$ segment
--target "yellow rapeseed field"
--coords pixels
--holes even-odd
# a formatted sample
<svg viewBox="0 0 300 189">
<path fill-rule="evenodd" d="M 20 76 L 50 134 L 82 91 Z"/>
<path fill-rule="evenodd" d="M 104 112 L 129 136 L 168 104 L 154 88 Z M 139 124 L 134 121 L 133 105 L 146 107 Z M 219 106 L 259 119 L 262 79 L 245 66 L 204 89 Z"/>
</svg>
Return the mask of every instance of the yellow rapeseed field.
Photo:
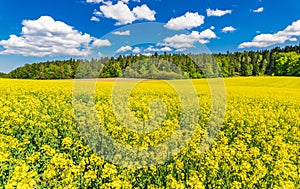
<svg viewBox="0 0 300 189">
<path fill-rule="evenodd" d="M 73 106 L 73 80 L 42 81 L 32 80 L 20 80 L 0 79 L 0 188 L 16 188 L 21 189 L 32 188 L 221 188 L 272 188 L 295 189 L 300 188 L 300 78 L 290 77 L 238 77 L 224 79 L 226 86 L 226 112 L 221 129 L 213 143 L 204 153 L 200 151 L 200 145 L 208 123 L 210 119 L 211 103 L 211 95 L 206 80 L 202 79 L 192 81 L 197 91 L 197 97 L 199 101 L 200 115 L 191 139 L 177 155 L 160 164 L 137 168 L 111 163 L 106 157 L 100 156 L 92 149 L 100 150 L 91 141 L 87 141 L 85 137 L 98 132 L 95 128 L 79 128 L 77 124 L 81 118 L 75 118 Z M 133 148 L 145 148 L 158 145 L 171 136 L 179 125 L 180 119 L 180 101 L 174 89 L 167 82 L 150 80 L 141 82 L 132 89 L 127 104 L 132 114 L 138 121 L 147 122 L 148 132 L 139 132 L 130 130 L 124 126 L 120 120 L 125 118 L 120 115 L 114 115 L 111 101 L 113 81 L 103 81 L 97 82 L 95 97 L 95 107 L 99 118 L 98 122 L 104 126 L 105 130 L 115 141 Z M 162 102 L 165 108 L 165 114 L 155 109 Z M 159 159 L 163 154 L 158 153 L 148 155 Z M 154 113 L 160 120 L 151 120 Z M 150 110 L 149 105 L 155 106 Z M 85 133 L 91 129 L 91 133 Z M 120 102 L 120 106 L 125 105 Z M 175 136 L 179 138 L 184 136 Z"/>
</svg>

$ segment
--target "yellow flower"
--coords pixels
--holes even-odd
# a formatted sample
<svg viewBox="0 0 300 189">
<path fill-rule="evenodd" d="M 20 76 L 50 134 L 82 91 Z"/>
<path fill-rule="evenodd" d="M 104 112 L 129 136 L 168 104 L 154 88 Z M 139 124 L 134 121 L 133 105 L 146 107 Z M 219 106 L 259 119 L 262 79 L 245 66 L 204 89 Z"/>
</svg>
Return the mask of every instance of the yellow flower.
<svg viewBox="0 0 300 189">
<path fill-rule="evenodd" d="M 116 166 L 112 164 L 108 163 L 106 163 L 103 168 L 102 170 L 102 174 L 101 177 L 103 178 L 107 178 L 115 175 L 117 172 Z"/>
<path fill-rule="evenodd" d="M 95 170 L 90 170 L 86 172 L 85 171 L 84 176 L 85 182 L 89 183 L 89 182 L 97 179 L 97 171 Z"/>
<path fill-rule="evenodd" d="M 242 184 L 240 182 L 234 181 L 233 181 L 230 187 L 233 189 L 238 189 L 242 188 Z"/>
<path fill-rule="evenodd" d="M 62 143 L 62 147 L 66 149 L 70 148 L 72 145 L 72 139 L 69 137 L 67 137 L 63 139 Z"/>
</svg>

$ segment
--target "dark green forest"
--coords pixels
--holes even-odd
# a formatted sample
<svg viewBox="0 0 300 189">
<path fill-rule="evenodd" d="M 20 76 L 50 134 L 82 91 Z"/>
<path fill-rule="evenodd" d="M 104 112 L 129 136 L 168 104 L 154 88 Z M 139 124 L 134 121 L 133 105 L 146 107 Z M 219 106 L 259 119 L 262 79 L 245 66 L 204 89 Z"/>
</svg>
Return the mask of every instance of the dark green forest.
<svg viewBox="0 0 300 189">
<path fill-rule="evenodd" d="M 0 72 L 0 78 L 4 78 L 8 77 L 8 74 Z"/>
<path fill-rule="evenodd" d="M 283 48 L 276 47 L 270 50 L 235 52 L 220 53 L 211 55 L 209 54 L 169 54 L 165 53 L 161 54 L 154 53 L 152 56 L 138 55 L 131 55 L 108 58 L 85 60 L 75 60 L 75 59 L 51 61 L 31 64 L 27 64 L 12 71 L 7 74 L 0 73 L 0 77 L 27 79 L 62 79 L 85 78 L 103 78 L 116 77 L 170 79 L 191 78 L 195 78 L 216 77 L 222 75 L 223 77 L 242 76 L 261 76 L 265 75 L 288 76 L 300 76 L 300 44 L 296 46 L 287 46 Z"/>
</svg>

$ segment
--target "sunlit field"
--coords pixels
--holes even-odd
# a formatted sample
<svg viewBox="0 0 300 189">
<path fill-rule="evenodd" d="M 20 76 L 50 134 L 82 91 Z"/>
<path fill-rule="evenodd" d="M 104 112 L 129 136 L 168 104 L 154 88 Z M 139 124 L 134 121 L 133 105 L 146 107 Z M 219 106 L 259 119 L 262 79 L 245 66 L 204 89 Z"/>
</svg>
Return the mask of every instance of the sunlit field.
<svg viewBox="0 0 300 189">
<path fill-rule="evenodd" d="M 200 152 L 202 138 L 210 119 L 211 105 L 211 96 L 206 79 L 192 80 L 197 92 L 197 97 L 199 101 L 200 115 L 191 139 L 179 153 L 165 162 L 147 167 L 135 168 L 129 166 L 115 165 L 102 156 L 98 156 L 87 143 L 78 128 L 72 104 L 73 100 L 73 80 L 42 81 L 32 80 L 20 80 L 0 79 L 0 188 L 150 188 L 280 188 L 287 189 L 300 188 L 300 78 L 292 77 L 237 77 L 224 79 L 226 87 L 226 112 L 221 129 L 213 143 L 205 152 Z M 115 141 L 133 148 L 144 148 L 158 145 L 173 135 L 180 122 L 180 101 L 174 89 L 167 82 L 150 80 L 141 82 L 133 88 L 127 103 L 132 115 L 139 121 L 148 123 L 147 127 L 151 132 L 135 132 L 127 128 L 118 121 L 111 105 L 112 88 L 115 82 L 108 80 L 97 82 L 95 97 L 95 105 L 99 119 L 106 131 Z M 149 110 L 152 100 L 160 99 L 165 105 L 165 113 L 157 111 L 155 115 L 159 117 L 161 121 L 152 120 L 153 113 Z M 155 155 L 160 158 L 160 153 Z"/>
</svg>

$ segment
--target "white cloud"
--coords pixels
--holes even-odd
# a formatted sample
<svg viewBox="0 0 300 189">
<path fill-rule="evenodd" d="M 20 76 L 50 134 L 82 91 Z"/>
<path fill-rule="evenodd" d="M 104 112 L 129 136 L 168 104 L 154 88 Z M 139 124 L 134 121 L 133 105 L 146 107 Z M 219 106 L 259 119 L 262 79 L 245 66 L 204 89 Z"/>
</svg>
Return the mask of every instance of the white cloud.
<svg viewBox="0 0 300 189">
<path fill-rule="evenodd" d="M 92 46 L 97 47 L 107 46 L 111 46 L 111 44 L 109 40 L 105 39 L 106 40 L 98 39 L 94 39 L 93 44 L 92 42 Z"/>
<path fill-rule="evenodd" d="M 118 21 L 116 24 L 117 25 L 121 25 L 131 23 L 136 20 L 136 19 L 133 13 L 132 13 L 127 5 L 120 1 L 117 4 L 113 5 L 112 4 L 108 5 L 104 5 L 100 6 L 100 9 L 105 17 L 114 19 Z"/>
<path fill-rule="evenodd" d="M 162 52 L 167 51 L 171 51 L 173 50 L 169 47 L 155 48 L 152 46 L 150 46 L 143 51 L 148 52 Z"/>
<path fill-rule="evenodd" d="M 198 38 L 202 39 L 206 39 L 204 38 L 209 39 L 216 38 L 217 37 L 215 33 L 210 29 L 207 29 L 203 31 L 199 33 L 199 31 L 198 34 L 199 34 L 198 37 Z"/>
<path fill-rule="evenodd" d="M 153 21 L 155 20 L 155 16 L 156 12 L 153 10 L 149 9 L 149 7 L 148 6 L 144 4 L 145 5 L 135 7 L 132 12 L 133 12 L 137 20 L 141 20 L 143 19 Z"/>
<path fill-rule="evenodd" d="M 155 20 L 154 14 L 155 16 L 156 12 L 152 10 L 146 5 L 138 6 L 134 8 L 133 7 L 133 11 L 130 10 L 128 6 L 124 2 L 120 1 L 118 1 L 118 3 L 114 5 L 111 4 L 113 3 L 108 3 L 105 5 L 100 6 L 100 9 L 105 18 L 111 18 L 117 21 L 115 25 L 119 25 L 130 24 L 136 20 L 140 20 L 143 19 L 153 21 Z"/>
<path fill-rule="evenodd" d="M 36 20 L 24 20 L 22 23 L 23 27 L 22 28 L 21 36 L 11 35 L 8 40 L 0 40 L 0 46 L 3 46 L 4 50 L 0 51 L 0 54 L 15 54 L 27 56 L 35 56 L 39 57 L 48 56 L 61 56 L 65 55 L 80 56 L 85 56 L 91 54 L 93 45 L 96 41 L 96 46 L 100 46 L 100 44 L 96 38 L 92 37 L 88 34 L 84 34 L 74 29 L 70 26 L 60 21 L 55 21 L 52 17 L 48 16 L 42 16 Z M 103 46 L 107 46 L 109 41 L 105 40 L 100 40 L 103 42 Z"/>
<path fill-rule="evenodd" d="M 298 39 L 294 37 L 295 38 L 290 38 L 289 41 L 293 42 L 297 42 L 298 40 Z"/>
<path fill-rule="evenodd" d="M 99 3 L 103 2 L 103 0 L 86 0 L 87 3 Z"/>
<path fill-rule="evenodd" d="M 93 21 L 99 22 L 100 20 L 100 19 L 94 16 L 92 16 L 90 20 Z"/>
<path fill-rule="evenodd" d="M 97 9 L 94 9 L 93 14 L 93 15 L 97 16 L 101 16 L 103 14 L 101 12 L 96 10 Z"/>
<path fill-rule="evenodd" d="M 136 47 L 131 51 L 134 53 L 140 53 L 141 51 L 142 50 L 138 47 Z"/>
<path fill-rule="evenodd" d="M 228 27 L 224 27 L 222 30 L 223 33 L 232 32 L 233 32 L 237 29 L 231 26 L 226 26 Z"/>
<path fill-rule="evenodd" d="M 143 55 L 148 56 L 152 56 L 154 54 L 152 53 L 143 53 Z"/>
<path fill-rule="evenodd" d="M 164 47 L 158 50 L 162 51 L 171 51 L 173 50 L 169 47 Z"/>
<path fill-rule="evenodd" d="M 264 10 L 264 8 L 262 7 L 259 8 L 254 10 L 252 10 L 252 12 L 259 13 L 263 12 Z"/>
<path fill-rule="evenodd" d="M 132 49 L 132 47 L 130 46 L 123 46 L 119 48 L 116 52 L 116 53 L 120 53 L 128 51 L 131 51 Z"/>
<path fill-rule="evenodd" d="M 177 34 L 171 37 L 168 37 L 164 39 L 164 44 L 160 44 L 163 45 L 167 45 L 176 48 L 188 48 L 193 47 L 193 44 L 199 39 L 197 39 L 190 34 L 189 35 L 183 34 Z"/>
<path fill-rule="evenodd" d="M 164 39 L 164 44 L 160 44 L 160 45 L 164 45 L 176 48 L 189 48 L 194 46 L 194 43 L 198 42 L 202 44 L 204 44 L 208 43 L 210 39 L 217 38 L 216 34 L 210 29 L 207 29 L 201 32 L 196 31 L 192 31 L 192 33 L 188 34 L 177 34 L 171 37 L 168 37 Z"/>
<path fill-rule="evenodd" d="M 112 32 L 112 34 L 117 35 L 121 35 L 122 36 L 126 35 L 129 36 L 130 34 L 130 30 L 125 30 L 127 31 L 118 31 Z"/>
<path fill-rule="evenodd" d="M 200 15 L 196 12 L 197 13 L 186 12 L 185 15 L 175 18 L 170 19 L 166 25 L 164 27 L 168 28 L 169 29 L 176 30 L 187 29 L 191 29 L 195 27 L 197 27 L 203 24 L 204 22 L 204 16 Z"/>
<path fill-rule="evenodd" d="M 210 29 L 213 30 L 216 28 L 213 26 L 211 26 Z"/>
<path fill-rule="evenodd" d="M 187 50 L 187 48 L 178 48 L 180 49 L 176 49 L 175 52 L 182 52 Z"/>
<path fill-rule="evenodd" d="M 200 39 L 199 42 L 201 44 L 206 44 L 210 42 L 208 39 Z"/>
<path fill-rule="evenodd" d="M 207 16 L 219 16 L 217 17 L 223 16 L 227 14 L 231 14 L 232 12 L 232 10 L 220 10 L 218 9 L 214 10 L 209 8 L 209 9 L 206 10 L 207 14 Z"/>
<path fill-rule="evenodd" d="M 120 0 L 123 2 L 127 4 L 128 4 L 129 0 Z"/>
<path fill-rule="evenodd" d="M 290 41 L 295 42 L 300 35 L 300 20 L 297 20 L 290 25 L 285 28 L 285 29 L 274 34 L 262 34 L 255 36 L 251 42 L 244 42 L 239 45 L 238 48 L 260 47 L 266 47 L 277 44 L 282 44 L 286 42 L 286 41 Z"/>
<path fill-rule="evenodd" d="M 87 3 L 93 3 L 97 4 L 101 3 L 105 4 L 109 4 L 113 3 L 109 0 L 86 0 Z M 129 0 L 118 0 L 123 2 L 127 4 L 128 4 Z M 139 2 L 140 2 L 140 0 L 134 0 L 132 1 Z"/>
</svg>

